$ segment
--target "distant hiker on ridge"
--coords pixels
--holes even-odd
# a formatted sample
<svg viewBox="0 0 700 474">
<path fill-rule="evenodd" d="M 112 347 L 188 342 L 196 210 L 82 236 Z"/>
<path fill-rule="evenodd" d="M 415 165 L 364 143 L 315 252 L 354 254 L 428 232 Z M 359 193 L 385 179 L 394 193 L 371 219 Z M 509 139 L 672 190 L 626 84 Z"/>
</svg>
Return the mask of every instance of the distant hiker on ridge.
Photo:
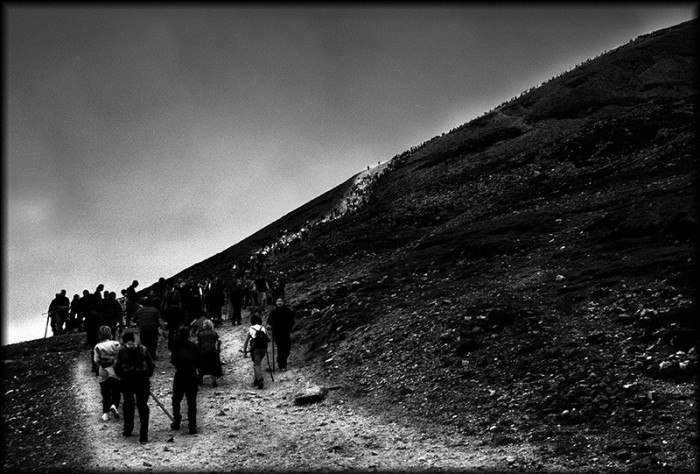
<svg viewBox="0 0 700 474">
<path fill-rule="evenodd" d="M 131 325 L 132 318 L 135 313 L 139 308 L 139 299 L 136 293 L 136 287 L 138 287 L 139 283 L 137 280 L 133 280 L 132 284 L 127 288 L 125 293 L 126 299 L 126 323 L 127 327 Z"/>
</svg>

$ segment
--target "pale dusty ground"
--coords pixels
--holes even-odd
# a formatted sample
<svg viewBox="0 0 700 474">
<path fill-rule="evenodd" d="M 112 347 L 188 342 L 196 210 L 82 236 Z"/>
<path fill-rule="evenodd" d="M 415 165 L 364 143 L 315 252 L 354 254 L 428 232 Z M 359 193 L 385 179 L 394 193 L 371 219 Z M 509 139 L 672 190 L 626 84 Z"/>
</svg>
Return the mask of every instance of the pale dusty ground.
<svg viewBox="0 0 700 474">
<path fill-rule="evenodd" d="M 246 325 L 233 327 L 227 322 L 217 329 L 222 339 L 222 357 L 224 376 L 215 390 L 207 378 L 198 395 L 198 435 L 189 435 L 186 428 L 186 400 L 182 403 L 183 430 L 175 432 L 169 428 L 170 420 L 150 398 L 151 419 L 148 443 L 141 445 L 138 440 L 138 414 L 133 437 L 122 437 L 122 420 L 101 421 L 101 401 L 97 378 L 91 374 L 87 354 L 74 369 L 73 387 L 90 444 L 81 449 L 90 449 L 92 462 L 85 470 L 163 470 L 167 471 L 266 470 L 325 471 L 334 470 L 481 469 L 500 470 L 535 459 L 531 447 L 524 445 L 493 447 L 479 446 L 479 438 L 446 435 L 438 439 L 395 423 L 384 424 L 375 416 L 344 401 L 340 391 L 331 391 L 323 402 L 305 406 L 295 406 L 294 396 L 314 383 L 303 370 L 290 364 L 288 372 L 275 371 L 273 383 L 265 372 L 266 386 L 262 391 L 252 387 L 252 361 L 241 354 Z M 161 338 L 156 372 L 152 379 L 152 391 L 171 413 L 171 392 L 174 369 L 169 362 L 166 341 Z"/>
</svg>

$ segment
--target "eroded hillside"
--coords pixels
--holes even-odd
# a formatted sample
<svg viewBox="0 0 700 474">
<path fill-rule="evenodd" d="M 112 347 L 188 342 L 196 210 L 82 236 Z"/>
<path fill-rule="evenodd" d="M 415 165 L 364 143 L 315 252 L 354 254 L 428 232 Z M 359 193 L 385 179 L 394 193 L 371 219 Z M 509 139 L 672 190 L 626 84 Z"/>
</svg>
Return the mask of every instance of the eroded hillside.
<svg viewBox="0 0 700 474">
<path fill-rule="evenodd" d="M 558 440 L 571 449 L 572 458 L 601 451 L 642 467 L 692 462 L 695 425 L 691 383 L 697 368 L 697 275 L 696 22 L 690 22 L 637 40 L 593 60 L 455 130 L 394 158 L 375 186 L 368 202 L 358 211 L 318 228 L 310 239 L 292 248 L 288 254 L 269 257 L 266 266 L 289 275 L 291 302 L 301 316 L 295 341 L 307 364 L 316 365 L 327 376 L 345 383 L 361 401 L 393 416 L 408 416 L 460 426 L 467 432 L 482 432 L 493 442 L 513 442 L 520 438 Z M 235 260 L 236 246 L 222 260 L 222 267 Z M 667 455 L 668 436 L 681 454 Z"/>
</svg>

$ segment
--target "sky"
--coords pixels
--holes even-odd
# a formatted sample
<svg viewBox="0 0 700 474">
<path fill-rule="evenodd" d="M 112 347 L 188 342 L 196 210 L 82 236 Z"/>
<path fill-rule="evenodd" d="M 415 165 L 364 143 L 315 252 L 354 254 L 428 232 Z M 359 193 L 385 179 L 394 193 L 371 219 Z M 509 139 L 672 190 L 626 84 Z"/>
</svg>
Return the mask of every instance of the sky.
<svg viewBox="0 0 700 474">
<path fill-rule="evenodd" d="M 696 18 L 696 3 L 646 2 L 558 7 L 554 4 L 506 4 L 389 5 L 296 6 L 271 5 L 155 6 L 4 4 L 4 207 L 3 344 L 45 337 L 47 305 L 62 288 L 71 297 L 102 284 L 119 295 L 135 278 L 143 289 L 162 276 L 167 278 L 235 244 L 359 172 L 464 123 L 589 58 L 619 46 L 640 35 Z"/>
</svg>

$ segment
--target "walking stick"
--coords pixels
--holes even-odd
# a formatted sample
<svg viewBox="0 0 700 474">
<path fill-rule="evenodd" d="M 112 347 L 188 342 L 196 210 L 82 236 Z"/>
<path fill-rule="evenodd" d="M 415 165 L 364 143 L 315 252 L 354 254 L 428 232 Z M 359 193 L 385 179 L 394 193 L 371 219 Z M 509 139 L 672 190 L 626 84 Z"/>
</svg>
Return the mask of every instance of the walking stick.
<svg viewBox="0 0 700 474">
<path fill-rule="evenodd" d="M 50 314 L 47 315 L 46 324 L 44 338 L 48 337 L 47 336 L 47 332 L 49 323 Z"/>
<path fill-rule="evenodd" d="M 268 366 L 270 370 L 271 378 L 272 382 L 274 382 L 274 378 L 273 373 L 274 371 L 271 365 L 269 357 L 269 354 L 266 350 L 266 358 L 268 362 Z"/>
<path fill-rule="evenodd" d="M 149 390 L 150 395 L 161 409 L 171 420 L 171 421 L 175 422 L 174 418 L 173 417 L 168 411 L 164 405 L 157 399 L 153 392 Z"/>
<path fill-rule="evenodd" d="M 275 351 L 275 350 L 274 331 L 271 326 L 272 350 L 273 361 L 271 370 L 274 372 Z"/>
</svg>

